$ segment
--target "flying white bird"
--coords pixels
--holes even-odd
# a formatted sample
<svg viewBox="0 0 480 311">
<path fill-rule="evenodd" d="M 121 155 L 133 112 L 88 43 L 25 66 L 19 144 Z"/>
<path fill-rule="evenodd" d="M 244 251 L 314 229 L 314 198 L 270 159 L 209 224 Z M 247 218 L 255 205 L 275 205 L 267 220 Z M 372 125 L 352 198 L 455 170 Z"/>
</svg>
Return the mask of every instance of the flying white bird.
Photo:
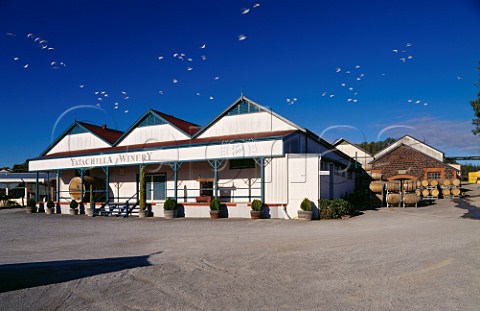
<svg viewBox="0 0 480 311">
<path fill-rule="evenodd" d="M 428 103 L 424 103 L 424 106 L 428 106 Z"/>
<path fill-rule="evenodd" d="M 323 92 L 321 96 L 326 96 L 328 94 L 325 92 Z"/>
<path fill-rule="evenodd" d="M 241 41 L 245 40 L 245 39 L 248 37 L 242 34 L 241 33 L 238 37 L 238 40 Z"/>
<path fill-rule="evenodd" d="M 199 48 L 201 49 L 205 49 L 206 48 L 206 44 L 204 44 Z"/>
<path fill-rule="evenodd" d="M 192 62 L 194 60 L 191 58 L 187 58 L 187 61 Z"/>
<path fill-rule="evenodd" d="M 23 66 L 26 70 L 29 66 L 29 64 L 26 64 Z"/>
<path fill-rule="evenodd" d="M 15 37 L 16 35 L 16 34 L 9 32 L 7 32 L 6 35 L 9 36 Z"/>
<path fill-rule="evenodd" d="M 101 104 L 99 103 L 96 104 L 97 107 L 101 107 Z"/>
<path fill-rule="evenodd" d="M 355 103 L 359 101 L 357 99 L 353 99 L 353 103 L 354 101 Z"/>
<path fill-rule="evenodd" d="M 336 95 L 332 94 L 328 97 L 332 98 Z"/>
<path fill-rule="evenodd" d="M 198 92 L 195 94 L 198 96 L 202 95 Z"/>
<path fill-rule="evenodd" d="M 396 49 L 391 50 L 395 53 L 398 53 L 398 50 Z"/>
<path fill-rule="evenodd" d="M 124 95 L 127 95 L 127 92 L 123 91 L 120 92 Z"/>
<path fill-rule="evenodd" d="M 219 80 L 220 78 L 221 77 L 217 76 L 213 78 L 215 80 Z"/>
<path fill-rule="evenodd" d="M 341 68 L 336 68 L 335 72 L 336 70 L 336 74 L 337 73 L 341 72 Z"/>
<path fill-rule="evenodd" d="M 412 59 L 414 57 L 410 55 L 406 58 L 408 59 Z"/>
<path fill-rule="evenodd" d="M 86 86 L 83 84 L 82 84 L 78 87 L 83 88 Z"/>
<path fill-rule="evenodd" d="M 244 15 L 249 13 L 250 9 L 246 8 L 242 9 L 242 10 L 241 14 Z"/>
<path fill-rule="evenodd" d="M 163 56 L 159 56 L 158 59 L 161 60 L 165 57 Z"/>
<path fill-rule="evenodd" d="M 362 66 L 358 65 L 357 65 L 356 64 L 355 69 L 358 69 Z"/>
<path fill-rule="evenodd" d="M 345 74 L 350 74 L 351 72 L 350 71 L 346 71 Z"/>
<path fill-rule="evenodd" d="M 129 111 L 130 110 L 125 110 L 124 113 L 128 113 Z"/>
<path fill-rule="evenodd" d="M 413 100 L 412 99 L 408 99 L 408 101 L 410 104 Z"/>
<path fill-rule="evenodd" d="M 406 60 L 405 58 L 400 58 L 400 59 L 404 64 Z"/>
<path fill-rule="evenodd" d="M 463 78 L 460 76 L 455 77 L 458 79 L 456 80 L 461 80 Z"/>
<path fill-rule="evenodd" d="M 261 4 L 257 3 L 253 5 L 253 8 L 256 8 L 260 6 L 260 5 Z"/>
<path fill-rule="evenodd" d="M 422 101 L 418 100 L 414 103 L 417 104 L 422 103 L 420 102 Z"/>
<path fill-rule="evenodd" d="M 13 60 L 18 61 L 19 59 L 19 57 L 14 57 Z"/>
<path fill-rule="evenodd" d="M 125 99 L 123 100 L 128 100 L 130 98 L 127 96 L 123 98 Z"/>
<path fill-rule="evenodd" d="M 51 51 L 49 50 L 55 50 L 55 48 L 49 47 L 47 50 Z"/>
<path fill-rule="evenodd" d="M 406 43 L 406 46 L 409 47 L 413 45 L 412 43 Z"/>
<path fill-rule="evenodd" d="M 341 86 L 344 87 L 346 86 L 346 83 L 341 83 Z"/>
<path fill-rule="evenodd" d="M 27 33 L 27 38 L 32 38 L 34 36 L 33 33 L 29 33 L 28 35 Z"/>
<path fill-rule="evenodd" d="M 209 97 L 210 100 L 214 100 L 214 97 L 212 96 Z"/>
<path fill-rule="evenodd" d="M 176 79 L 172 79 L 172 81 L 174 84 L 178 83 L 178 80 Z"/>
<path fill-rule="evenodd" d="M 191 67 L 187 67 L 187 71 L 190 71 L 194 69 Z"/>
<path fill-rule="evenodd" d="M 164 93 L 163 90 L 160 90 L 158 93 L 161 95 L 165 94 Z"/>
<path fill-rule="evenodd" d="M 206 55 L 201 55 L 201 57 L 203 61 L 207 60 L 207 59 Z"/>
</svg>

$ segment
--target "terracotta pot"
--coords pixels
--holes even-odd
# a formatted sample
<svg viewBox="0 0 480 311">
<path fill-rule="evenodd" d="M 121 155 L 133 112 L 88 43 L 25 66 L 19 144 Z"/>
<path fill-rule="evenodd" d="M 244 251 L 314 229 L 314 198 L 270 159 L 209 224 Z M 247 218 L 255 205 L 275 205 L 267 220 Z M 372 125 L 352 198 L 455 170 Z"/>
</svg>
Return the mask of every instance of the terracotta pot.
<svg viewBox="0 0 480 311">
<path fill-rule="evenodd" d="M 258 219 L 262 219 L 262 211 L 255 211 L 251 210 L 250 212 L 251 216 L 251 219 L 255 220 Z"/>
<path fill-rule="evenodd" d="M 176 217 L 177 212 L 176 208 L 175 210 L 164 210 L 164 218 L 167 219 L 172 219 Z"/>
<path fill-rule="evenodd" d="M 312 220 L 312 211 L 308 211 L 298 210 L 298 219 L 301 220 Z"/>
<path fill-rule="evenodd" d="M 218 219 L 220 215 L 220 211 L 218 210 L 210 210 L 210 215 L 211 219 Z"/>
</svg>

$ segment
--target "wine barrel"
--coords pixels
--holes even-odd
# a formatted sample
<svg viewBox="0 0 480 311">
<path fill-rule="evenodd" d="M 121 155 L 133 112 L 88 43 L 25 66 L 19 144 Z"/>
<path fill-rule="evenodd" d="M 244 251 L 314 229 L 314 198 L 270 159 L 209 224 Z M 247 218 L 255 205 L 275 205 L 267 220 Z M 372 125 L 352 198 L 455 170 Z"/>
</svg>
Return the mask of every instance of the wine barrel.
<svg viewBox="0 0 480 311">
<path fill-rule="evenodd" d="M 454 188 L 452 189 L 451 190 L 451 194 L 455 196 L 459 196 L 461 192 L 459 188 Z"/>
<path fill-rule="evenodd" d="M 439 190 L 437 189 L 432 189 L 430 192 L 432 196 L 437 197 L 439 194 Z"/>
<path fill-rule="evenodd" d="M 406 204 L 415 204 L 419 202 L 420 198 L 417 194 L 413 193 L 408 193 L 403 196 L 403 202 Z"/>
<path fill-rule="evenodd" d="M 404 180 L 403 183 L 403 191 L 410 192 L 414 192 L 416 190 L 417 186 L 417 185 L 416 181 L 412 180 Z"/>
<path fill-rule="evenodd" d="M 363 164 L 363 169 L 366 171 L 370 171 L 372 168 L 373 167 L 369 164 L 365 164 L 364 166 Z"/>
<path fill-rule="evenodd" d="M 438 180 L 434 179 L 433 179 L 429 181 L 430 186 L 437 186 L 438 184 Z"/>
<path fill-rule="evenodd" d="M 89 201 L 89 197 L 90 185 L 92 185 L 93 190 L 103 190 L 105 186 L 103 181 L 89 176 L 83 176 L 83 186 L 82 183 L 81 177 L 74 177 L 70 180 L 68 188 L 70 196 L 73 200 L 81 202 L 85 202 Z M 98 201 L 104 198 L 105 194 L 101 192 L 95 192 L 94 195 L 94 200 Z M 82 191 L 84 196 L 82 197 Z"/>
<path fill-rule="evenodd" d="M 375 180 L 381 180 L 382 176 L 382 173 L 378 172 L 372 172 L 371 175 L 372 179 Z"/>
<path fill-rule="evenodd" d="M 456 178 L 454 180 L 453 178 L 452 184 L 455 186 L 459 186 L 461 183 L 460 179 Z"/>
<path fill-rule="evenodd" d="M 422 181 L 421 180 L 417 180 L 416 185 L 417 185 L 417 189 L 418 188 L 422 187 Z"/>
<path fill-rule="evenodd" d="M 451 185 L 451 181 L 449 179 L 445 179 L 443 180 L 442 181 L 442 185 L 448 186 Z"/>
<path fill-rule="evenodd" d="M 386 202 L 389 204 L 396 204 L 400 203 L 400 194 L 396 193 L 388 193 L 386 197 Z"/>
<path fill-rule="evenodd" d="M 425 197 L 429 196 L 430 192 L 428 189 L 423 189 L 422 192 L 422 196 Z"/>
<path fill-rule="evenodd" d="M 445 196 L 449 196 L 451 193 L 450 189 L 442 189 L 442 195 Z"/>
<path fill-rule="evenodd" d="M 429 184 L 428 180 L 423 180 L 422 179 L 421 184 L 423 187 L 427 187 Z"/>
<path fill-rule="evenodd" d="M 415 192 L 417 196 L 420 196 L 418 197 L 422 196 L 422 190 L 418 189 L 415 191 Z"/>
<path fill-rule="evenodd" d="M 400 191 L 400 187 L 401 185 L 400 181 L 388 181 L 385 183 L 386 189 L 386 190 L 394 192 L 396 192 Z"/>
<path fill-rule="evenodd" d="M 369 186 L 369 188 L 372 192 L 377 193 L 378 193 L 382 192 L 383 188 L 383 182 L 378 180 L 376 181 L 372 181 Z"/>
</svg>

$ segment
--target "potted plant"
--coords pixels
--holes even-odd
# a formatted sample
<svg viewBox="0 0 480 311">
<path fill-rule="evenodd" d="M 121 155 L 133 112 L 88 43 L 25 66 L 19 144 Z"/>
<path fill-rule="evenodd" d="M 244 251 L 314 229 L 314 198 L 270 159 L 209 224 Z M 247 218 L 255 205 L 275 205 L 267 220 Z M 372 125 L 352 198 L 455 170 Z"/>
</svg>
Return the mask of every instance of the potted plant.
<svg viewBox="0 0 480 311">
<path fill-rule="evenodd" d="M 31 198 L 27 200 L 26 213 L 35 213 L 36 211 L 36 203 L 34 199 L 32 198 Z"/>
<path fill-rule="evenodd" d="M 140 175 L 140 179 L 139 200 L 139 210 L 138 214 L 140 218 L 143 218 L 148 216 L 148 211 L 146 201 L 146 189 L 145 170 L 145 166 L 143 165 L 141 166 Z"/>
<path fill-rule="evenodd" d="M 211 219 L 218 219 L 220 215 L 220 203 L 219 199 L 215 198 L 211 200 L 209 204 L 210 208 L 210 215 Z"/>
<path fill-rule="evenodd" d="M 93 186 L 91 183 L 90 187 L 89 200 L 90 198 L 89 206 L 87 206 L 86 211 L 87 216 L 93 217 L 93 215 L 95 207 L 93 197 Z"/>
<path fill-rule="evenodd" d="M 70 214 L 73 215 L 78 215 L 78 204 L 76 200 L 72 200 L 70 203 Z"/>
<path fill-rule="evenodd" d="M 251 215 L 251 219 L 262 219 L 262 216 L 263 204 L 261 200 L 256 199 L 252 201 L 251 205 L 251 209 L 250 213 Z"/>
<path fill-rule="evenodd" d="M 55 204 L 54 203 L 52 200 L 48 200 L 46 204 L 46 208 L 47 206 L 46 210 L 45 208 L 46 214 L 53 214 Z"/>
<path fill-rule="evenodd" d="M 165 201 L 164 206 L 164 218 L 167 219 L 172 219 L 176 217 L 177 211 L 177 201 L 171 198 L 169 198 Z"/>
<path fill-rule="evenodd" d="M 300 206 L 301 210 L 298 210 L 298 219 L 303 220 L 311 220 L 312 218 L 312 203 L 308 198 L 304 198 Z"/>
</svg>

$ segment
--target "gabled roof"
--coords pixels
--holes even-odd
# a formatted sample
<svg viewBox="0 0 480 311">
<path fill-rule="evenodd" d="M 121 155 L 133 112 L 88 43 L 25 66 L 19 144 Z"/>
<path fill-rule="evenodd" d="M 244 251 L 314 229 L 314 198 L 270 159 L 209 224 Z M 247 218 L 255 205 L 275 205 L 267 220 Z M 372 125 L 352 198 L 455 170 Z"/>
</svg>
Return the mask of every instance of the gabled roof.
<svg viewBox="0 0 480 311">
<path fill-rule="evenodd" d="M 337 139 L 332 145 L 335 147 L 336 147 L 344 142 L 345 142 L 355 147 L 363 152 L 368 155 L 373 157 L 373 155 L 369 152 L 360 147 L 356 144 L 354 144 L 343 138 L 339 138 L 341 139 Z"/>
<path fill-rule="evenodd" d="M 222 112 L 213 119 L 194 134 L 193 137 L 197 137 L 204 132 L 219 120 L 225 116 L 232 108 L 239 104 L 243 101 L 245 101 L 256 107 L 260 109 L 260 111 L 270 113 L 274 116 L 293 127 L 305 133 L 307 132 L 307 130 L 299 126 L 287 119 L 277 114 L 271 110 L 257 103 L 243 95 L 230 105 Z"/>
<path fill-rule="evenodd" d="M 189 137 L 194 133 L 200 129 L 200 126 L 195 124 L 178 118 L 152 109 L 148 109 L 130 128 L 125 131 L 121 137 L 119 137 L 115 143 L 116 146 L 137 127 L 148 115 L 152 114 L 156 117 L 162 120 L 166 123 L 172 126 Z"/>
<path fill-rule="evenodd" d="M 85 122 L 75 121 L 54 141 L 40 154 L 45 155 L 59 142 L 66 136 L 72 132 L 76 127 L 78 127 L 84 130 L 91 133 L 103 141 L 112 146 L 118 138 L 122 136 L 123 132 L 117 130 L 109 129 L 105 126 L 99 126 L 91 124 Z"/>
<path fill-rule="evenodd" d="M 398 145 L 402 144 L 407 145 L 402 142 L 407 138 L 409 138 L 413 140 L 419 144 L 421 144 L 438 152 L 442 154 L 442 158 L 444 158 L 444 152 L 441 151 L 409 135 L 405 135 L 400 138 L 394 143 L 388 146 L 377 152 L 374 156 L 375 159 L 382 157 L 387 153 L 389 153 L 391 149 L 392 150 L 396 149 Z M 415 149 L 417 148 L 412 148 Z"/>
<path fill-rule="evenodd" d="M 426 157 L 430 158 L 435 161 L 441 163 L 446 166 L 450 166 L 450 165 L 441 161 L 410 146 L 401 142 L 402 143 L 397 144 L 393 144 L 388 147 L 394 146 L 389 152 L 384 154 L 377 158 L 376 156 L 370 163 L 374 163 L 376 162 L 388 154 L 400 148 L 401 147 L 405 147 L 421 154 L 425 156 Z M 451 168 L 453 168 L 458 171 L 459 171 L 457 168 L 453 167 Z"/>
<path fill-rule="evenodd" d="M 191 136 L 200 130 L 201 126 L 178 118 L 174 116 L 163 113 L 152 109 L 153 112 L 164 119 L 177 128 L 190 135 Z"/>
</svg>

